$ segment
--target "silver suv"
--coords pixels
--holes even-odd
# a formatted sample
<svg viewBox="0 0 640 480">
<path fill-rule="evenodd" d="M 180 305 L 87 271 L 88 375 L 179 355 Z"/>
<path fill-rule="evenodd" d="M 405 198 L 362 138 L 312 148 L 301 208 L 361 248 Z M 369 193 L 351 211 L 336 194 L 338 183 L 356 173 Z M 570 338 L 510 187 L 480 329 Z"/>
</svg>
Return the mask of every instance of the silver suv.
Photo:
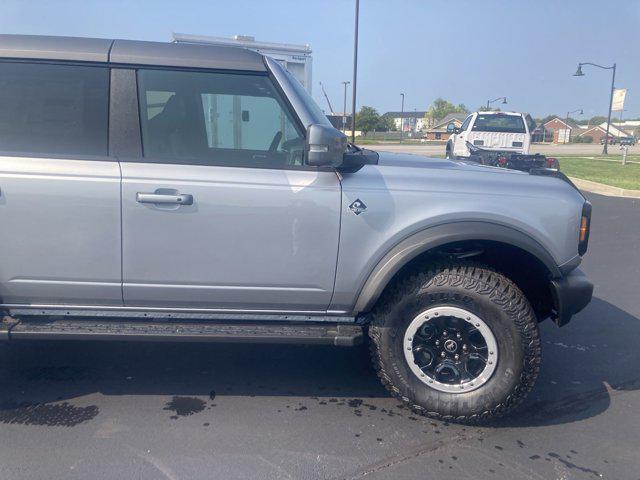
<svg viewBox="0 0 640 480">
<path fill-rule="evenodd" d="M 590 301 L 593 287 L 577 268 L 587 248 L 591 205 L 563 175 L 550 169 L 527 173 L 439 159 L 377 153 L 349 145 L 299 84 L 273 59 L 240 48 L 116 40 L 1 35 L 0 44 L 0 305 L 5 314 L 0 333 L 4 339 L 150 340 L 289 342 L 353 345 L 368 337 L 375 367 L 388 390 L 420 414 L 470 423 L 510 412 L 531 390 L 541 362 L 538 323 L 549 317 L 561 326 Z"/>
</svg>

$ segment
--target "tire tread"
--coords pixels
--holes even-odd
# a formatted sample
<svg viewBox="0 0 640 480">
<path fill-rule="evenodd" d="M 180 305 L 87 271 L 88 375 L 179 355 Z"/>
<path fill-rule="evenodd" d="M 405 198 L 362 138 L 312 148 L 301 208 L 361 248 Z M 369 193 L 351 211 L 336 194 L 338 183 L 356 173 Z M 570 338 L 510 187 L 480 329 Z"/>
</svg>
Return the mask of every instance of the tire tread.
<svg viewBox="0 0 640 480">
<path fill-rule="evenodd" d="M 458 423 L 475 424 L 498 418 L 512 412 L 521 404 L 533 387 L 539 372 L 541 357 L 541 344 L 534 314 L 527 299 L 514 282 L 487 266 L 478 263 L 466 261 L 432 263 L 425 271 L 416 271 L 401 278 L 387 289 L 374 309 L 368 331 L 370 339 L 369 346 L 374 368 L 382 383 L 387 390 L 415 413 L 443 421 L 453 421 Z M 384 362 L 380 354 L 382 331 L 380 327 L 384 326 L 394 305 L 406 296 L 424 292 L 431 287 L 445 285 L 460 287 L 487 297 L 509 315 L 517 325 L 524 351 L 524 363 L 519 382 L 513 392 L 500 403 L 477 414 L 460 416 L 444 415 L 438 412 L 429 411 L 401 393 L 384 367 Z"/>
</svg>

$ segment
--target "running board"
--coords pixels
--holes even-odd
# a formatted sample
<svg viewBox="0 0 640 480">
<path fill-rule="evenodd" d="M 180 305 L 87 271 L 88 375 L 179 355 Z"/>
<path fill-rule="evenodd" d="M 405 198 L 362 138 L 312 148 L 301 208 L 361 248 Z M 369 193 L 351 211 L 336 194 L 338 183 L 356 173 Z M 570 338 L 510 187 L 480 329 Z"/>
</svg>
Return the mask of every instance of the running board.
<svg viewBox="0 0 640 480">
<path fill-rule="evenodd" d="M 361 343 L 363 338 L 363 328 L 359 325 L 302 324 L 246 323 L 182 322 L 156 320 L 152 322 L 131 320 L 125 321 L 119 319 L 98 321 L 94 318 L 86 319 L 16 319 L 6 316 L 0 327 L 0 338 L 7 340 L 89 340 L 203 342 L 264 343 L 317 344 L 343 346 L 352 346 Z"/>
</svg>

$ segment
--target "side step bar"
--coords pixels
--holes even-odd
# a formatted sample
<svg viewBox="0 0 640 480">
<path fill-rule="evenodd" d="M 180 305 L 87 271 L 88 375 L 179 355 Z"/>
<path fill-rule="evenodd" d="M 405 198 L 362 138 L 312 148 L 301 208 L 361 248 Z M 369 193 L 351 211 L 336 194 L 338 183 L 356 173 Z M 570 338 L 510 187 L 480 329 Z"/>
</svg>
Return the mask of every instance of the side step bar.
<svg viewBox="0 0 640 480">
<path fill-rule="evenodd" d="M 92 340 L 135 341 L 217 342 L 254 343 L 277 343 L 320 344 L 340 346 L 352 346 L 361 343 L 363 338 L 363 329 L 361 325 L 327 324 L 269 324 L 194 322 L 189 323 L 163 320 L 145 321 L 115 319 L 111 320 L 91 318 L 85 319 L 72 319 L 64 318 L 56 319 L 28 318 L 16 319 L 6 316 L 0 327 L 0 340 Z"/>
</svg>

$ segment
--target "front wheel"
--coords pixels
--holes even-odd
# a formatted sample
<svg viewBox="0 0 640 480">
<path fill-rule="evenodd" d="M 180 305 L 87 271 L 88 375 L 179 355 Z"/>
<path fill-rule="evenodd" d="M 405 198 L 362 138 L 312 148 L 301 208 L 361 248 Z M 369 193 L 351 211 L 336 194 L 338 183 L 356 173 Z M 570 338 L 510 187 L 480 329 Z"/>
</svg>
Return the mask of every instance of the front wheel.
<svg viewBox="0 0 640 480">
<path fill-rule="evenodd" d="M 399 282 L 386 293 L 375 310 L 369 330 L 373 362 L 383 383 L 391 393 L 417 412 L 431 417 L 467 423 L 475 423 L 504 415 L 514 409 L 526 396 L 533 386 L 538 373 L 541 356 L 537 322 L 528 301 L 515 284 L 501 274 L 481 265 L 461 262 L 436 265 L 423 272 L 412 275 Z"/>
<path fill-rule="evenodd" d="M 452 152 L 452 148 L 450 144 L 447 144 L 446 149 L 445 158 L 448 159 L 452 159 L 453 157 Z"/>
</svg>

